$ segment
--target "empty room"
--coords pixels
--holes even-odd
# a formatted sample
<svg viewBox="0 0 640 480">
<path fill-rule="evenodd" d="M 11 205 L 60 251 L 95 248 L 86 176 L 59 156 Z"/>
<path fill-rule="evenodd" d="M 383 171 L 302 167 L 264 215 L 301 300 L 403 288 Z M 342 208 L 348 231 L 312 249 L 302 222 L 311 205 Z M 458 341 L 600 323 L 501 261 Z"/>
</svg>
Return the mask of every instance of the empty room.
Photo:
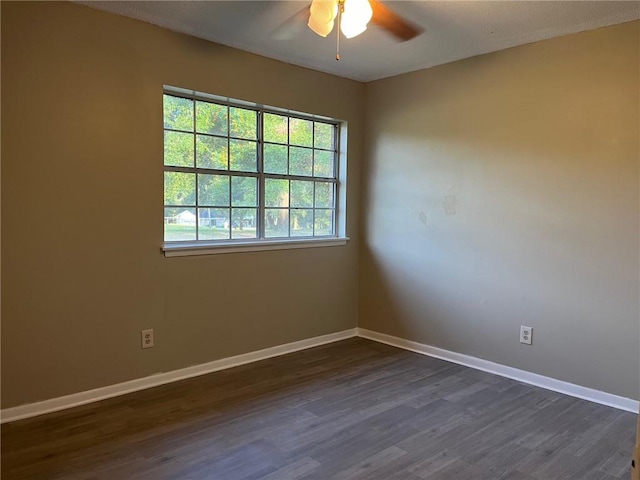
<svg viewBox="0 0 640 480">
<path fill-rule="evenodd" d="M 1 479 L 382 480 L 640 480 L 640 3 L 623 1 L 519 1 L 268 0 L 262 1 L 1 1 Z"/>
</svg>

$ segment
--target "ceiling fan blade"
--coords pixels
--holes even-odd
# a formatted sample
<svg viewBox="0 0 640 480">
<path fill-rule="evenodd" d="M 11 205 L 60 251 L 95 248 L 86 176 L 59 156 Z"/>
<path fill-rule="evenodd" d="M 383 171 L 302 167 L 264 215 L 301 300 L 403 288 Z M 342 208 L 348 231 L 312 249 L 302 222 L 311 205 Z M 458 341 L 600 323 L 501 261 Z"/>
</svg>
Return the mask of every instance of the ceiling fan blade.
<svg viewBox="0 0 640 480">
<path fill-rule="evenodd" d="M 305 27 L 309 18 L 310 12 L 310 6 L 306 6 L 286 20 L 269 34 L 276 40 L 290 40 L 296 37 Z"/>
<path fill-rule="evenodd" d="M 386 7 L 384 4 L 377 0 L 369 0 L 373 11 L 371 22 L 379 26 L 395 37 L 400 41 L 408 41 L 422 33 L 423 29 L 410 23 Z"/>
</svg>

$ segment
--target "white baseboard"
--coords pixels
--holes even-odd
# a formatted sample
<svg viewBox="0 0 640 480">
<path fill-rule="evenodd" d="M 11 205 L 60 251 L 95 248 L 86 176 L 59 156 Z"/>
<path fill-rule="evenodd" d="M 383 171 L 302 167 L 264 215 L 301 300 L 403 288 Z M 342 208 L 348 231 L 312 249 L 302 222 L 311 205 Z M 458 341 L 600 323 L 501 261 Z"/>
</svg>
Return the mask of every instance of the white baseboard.
<svg viewBox="0 0 640 480">
<path fill-rule="evenodd" d="M 572 396 L 638 414 L 640 402 L 632 399 L 573 384 L 552 378 L 466 355 L 361 328 L 355 328 L 243 354 L 169 372 L 154 375 L 121 383 L 20 406 L 0 410 L 0 424 L 41 415 L 82 405 L 173 382 L 210 373 L 338 341 L 357 336 L 418 353 L 452 362 Z"/>
<path fill-rule="evenodd" d="M 512 379 L 528 384 L 565 394 L 574 397 L 638 414 L 640 406 L 639 401 L 552 378 L 474 357 L 450 351 L 436 347 L 369 330 L 358 327 L 357 336 L 421 354 L 433 357 Z"/>
<path fill-rule="evenodd" d="M 298 341 L 221 359 L 210 362 L 165 373 L 161 373 L 138 379 L 42 401 L 0 410 L 0 423 L 5 423 L 66 409 L 145 389 L 250 363 L 342 340 L 356 336 L 357 328 L 351 329 Z"/>
</svg>

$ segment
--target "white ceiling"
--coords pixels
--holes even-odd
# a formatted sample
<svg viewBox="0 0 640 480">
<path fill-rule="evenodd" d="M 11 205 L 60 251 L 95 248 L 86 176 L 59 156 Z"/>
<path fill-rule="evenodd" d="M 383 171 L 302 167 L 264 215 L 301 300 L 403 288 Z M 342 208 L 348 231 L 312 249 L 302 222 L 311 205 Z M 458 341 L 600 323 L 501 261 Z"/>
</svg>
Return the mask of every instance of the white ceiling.
<svg viewBox="0 0 640 480">
<path fill-rule="evenodd" d="M 335 60 L 336 32 L 325 39 L 308 30 L 303 20 L 296 22 L 300 27 L 286 30 L 293 38 L 286 40 L 278 39 L 282 24 L 310 3 L 297 1 L 238 1 L 103 1 L 81 2 L 95 8 L 138 19 L 170 29 L 290 63 L 361 81 L 369 81 L 412 71 L 540 40 L 638 19 L 640 15 L 640 1 L 385 1 L 386 6 L 425 29 L 424 33 L 410 41 L 400 44 L 378 27 L 370 26 L 366 32 L 353 39 L 340 39 L 341 62 Z"/>
</svg>

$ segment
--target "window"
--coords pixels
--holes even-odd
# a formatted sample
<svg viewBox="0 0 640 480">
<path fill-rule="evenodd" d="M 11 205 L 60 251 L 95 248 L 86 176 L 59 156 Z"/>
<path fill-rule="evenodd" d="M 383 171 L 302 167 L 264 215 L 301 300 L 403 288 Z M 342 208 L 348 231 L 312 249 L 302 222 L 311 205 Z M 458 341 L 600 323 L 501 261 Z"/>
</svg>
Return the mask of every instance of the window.
<svg viewBox="0 0 640 480">
<path fill-rule="evenodd" d="M 338 160 L 339 126 L 337 122 L 265 108 L 165 91 L 163 99 L 164 110 L 164 242 L 228 243 L 256 242 L 280 239 L 313 239 L 319 237 L 333 237 L 337 236 Z"/>
</svg>

